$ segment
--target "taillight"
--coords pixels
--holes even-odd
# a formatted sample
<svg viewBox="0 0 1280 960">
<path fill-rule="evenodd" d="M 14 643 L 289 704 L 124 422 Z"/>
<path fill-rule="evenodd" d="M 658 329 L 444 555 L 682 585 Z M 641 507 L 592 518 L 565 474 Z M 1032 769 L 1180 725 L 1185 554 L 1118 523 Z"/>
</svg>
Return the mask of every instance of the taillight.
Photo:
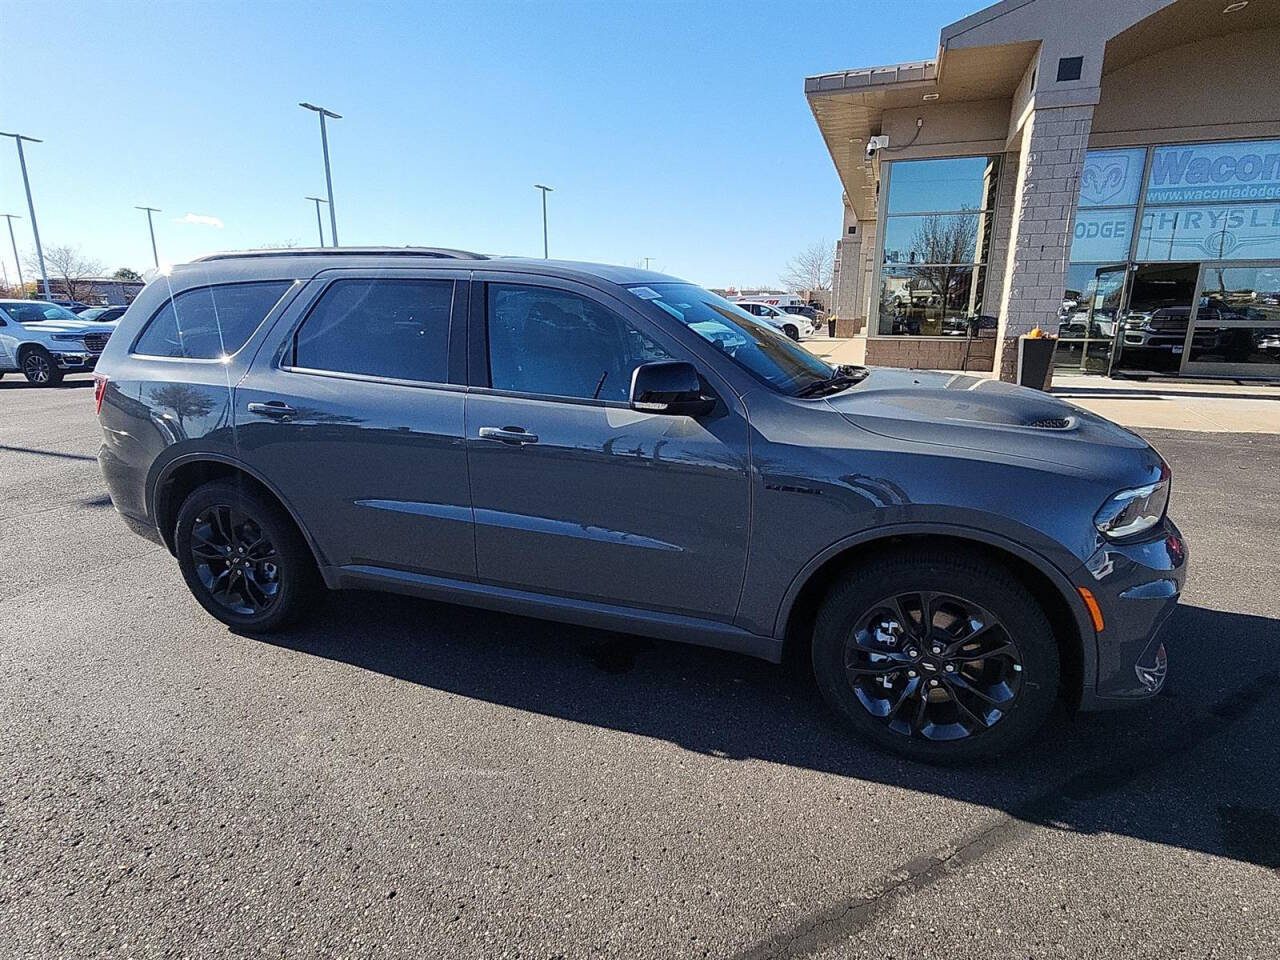
<svg viewBox="0 0 1280 960">
<path fill-rule="evenodd" d="M 108 382 L 108 377 L 104 375 L 94 374 L 95 389 L 94 391 L 95 415 L 99 415 Z"/>
</svg>

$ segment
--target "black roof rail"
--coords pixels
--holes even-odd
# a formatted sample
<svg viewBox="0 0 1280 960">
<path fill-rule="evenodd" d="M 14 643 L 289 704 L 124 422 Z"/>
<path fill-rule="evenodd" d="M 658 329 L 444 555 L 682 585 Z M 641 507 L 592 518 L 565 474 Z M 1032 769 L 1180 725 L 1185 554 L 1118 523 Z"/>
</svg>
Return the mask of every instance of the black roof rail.
<svg viewBox="0 0 1280 960">
<path fill-rule="evenodd" d="M 190 262 L 205 262 L 249 258 L 294 257 L 357 256 L 364 255 L 473 260 L 489 259 L 488 255 L 450 248 L 423 247 L 349 246 L 333 248 L 277 248 L 222 252 L 206 255 Z"/>
</svg>

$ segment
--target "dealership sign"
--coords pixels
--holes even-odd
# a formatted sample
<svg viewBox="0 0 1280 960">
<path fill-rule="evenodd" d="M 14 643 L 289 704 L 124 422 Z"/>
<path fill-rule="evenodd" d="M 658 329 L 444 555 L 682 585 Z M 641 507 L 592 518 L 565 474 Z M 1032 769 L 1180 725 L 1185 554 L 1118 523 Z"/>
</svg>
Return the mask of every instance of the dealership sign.
<svg viewBox="0 0 1280 960">
<path fill-rule="evenodd" d="M 1080 181 L 1080 207 L 1134 205 L 1137 201 L 1145 164 L 1146 148 L 1133 148 L 1120 150 L 1091 151 L 1086 154 Z"/>
<path fill-rule="evenodd" d="M 1138 259 L 1171 261 L 1178 260 L 1269 259 L 1280 257 L 1280 203 L 1146 209 L 1142 218 L 1137 255 Z"/>
<path fill-rule="evenodd" d="M 1148 204 L 1219 202 L 1280 199 L 1280 141 L 1238 142 L 1163 146 L 1154 151 L 1146 198 Z"/>
</svg>

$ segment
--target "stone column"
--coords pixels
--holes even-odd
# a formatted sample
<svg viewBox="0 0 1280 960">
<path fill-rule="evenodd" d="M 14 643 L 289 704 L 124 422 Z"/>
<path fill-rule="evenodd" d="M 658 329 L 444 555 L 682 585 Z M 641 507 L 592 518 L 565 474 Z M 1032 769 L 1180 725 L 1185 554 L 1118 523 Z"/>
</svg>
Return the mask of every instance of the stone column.
<svg viewBox="0 0 1280 960">
<path fill-rule="evenodd" d="M 1061 305 L 1079 185 L 1092 120 L 1093 106 L 1035 107 L 1024 123 L 1009 230 L 1008 249 L 1000 290 L 999 331 L 995 368 L 1003 381 L 1015 380 L 1018 337 L 1036 327 L 1055 333 L 1058 311 Z"/>
</svg>

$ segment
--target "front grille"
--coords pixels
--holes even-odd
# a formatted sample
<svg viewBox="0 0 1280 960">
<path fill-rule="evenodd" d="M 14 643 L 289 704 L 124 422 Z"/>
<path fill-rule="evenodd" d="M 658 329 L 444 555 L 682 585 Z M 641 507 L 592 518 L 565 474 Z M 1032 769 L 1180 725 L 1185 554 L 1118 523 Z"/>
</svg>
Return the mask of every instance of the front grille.
<svg viewBox="0 0 1280 960">
<path fill-rule="evenodd" d="M 1034 428 L 1060 430 L 1066 429 L 1072 424 L 1068 418 L 1051 417 L 1043 418 L 1032 422 L 1027 425 Z"/>
<path fill-rule="evenodd" d="M 89 333 L 84 336 L 84 342 L 86 347 L 90 352 L 101 353 L 105 347 L 110 337 L 110 333 Z"/>
</svg>

